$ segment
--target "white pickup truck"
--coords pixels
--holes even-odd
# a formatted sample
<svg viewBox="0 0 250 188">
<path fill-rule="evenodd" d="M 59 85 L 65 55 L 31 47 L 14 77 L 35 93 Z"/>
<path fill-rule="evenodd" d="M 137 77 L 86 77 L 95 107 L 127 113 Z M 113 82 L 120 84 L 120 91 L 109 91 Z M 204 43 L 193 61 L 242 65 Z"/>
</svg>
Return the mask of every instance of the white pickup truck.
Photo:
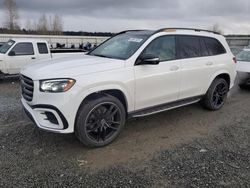
<svg viewBox="0 0 250 188">
<path fill-rule="evenodd" d="M 51 59 L 52 55 L 47 42 L 45 40 L 33 39 L 10 39 L 9 41 L 3 44 L 0 48 L 0 78 L 1 78 L 5 76 L 19 74 L 20 70 L 25 66 L 39 60 L 46 59 Z M 53 58 L 58 57 L 64 57 L 74 55 L 82 55 L 85 53 L 81 53 L 77 52 L 78 53 L 53 53 Z"/>
</svg>

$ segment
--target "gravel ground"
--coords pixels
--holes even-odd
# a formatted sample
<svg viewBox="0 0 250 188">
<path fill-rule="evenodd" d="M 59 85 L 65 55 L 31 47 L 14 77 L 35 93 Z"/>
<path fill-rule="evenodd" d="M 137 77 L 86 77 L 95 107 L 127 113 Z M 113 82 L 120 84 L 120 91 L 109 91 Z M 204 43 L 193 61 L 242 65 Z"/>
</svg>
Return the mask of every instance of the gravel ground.
<svg viewBox="0 0 250 188">
<path fill-rule="evenodd" d="M 125 129 L 117 140 L 107 147 L 96 149 L 90 149 L 83 146 L 78 142 L 73 134 L 62 135 L 44 132 L 38 129 L 23 115 L 20 102 L 19 82 L 15 79 L 10 79 L 0 83 L 0 170 L 0 187 L 66 187 L 70 186 L 95 187 L 250 187 L 250 91 L 242 91 L 235 87 L 231 92 L 228 101 L 222 110 L 215 112 L 206 111 L 197 104 L 143 118 L 134 119 L 127 122 Z"/>
</svg>

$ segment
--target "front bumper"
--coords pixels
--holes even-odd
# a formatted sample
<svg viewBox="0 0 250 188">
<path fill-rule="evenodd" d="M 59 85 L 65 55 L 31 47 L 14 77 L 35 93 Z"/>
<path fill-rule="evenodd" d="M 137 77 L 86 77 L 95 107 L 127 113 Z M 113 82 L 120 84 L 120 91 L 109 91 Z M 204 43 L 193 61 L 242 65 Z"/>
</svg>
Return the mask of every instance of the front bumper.
<svg viewBox="0 0 250 188">
<path fill-rule="evenodd" d="M 70 133 L 73 131 L 69 131 L 68 128 L 69 127 L 68 122 L 63 114 L 55 107 L 51 105 L 34 105 L 32 106 L 28 104 L 24 98 L 22 98 L 21 101 L 23 108 L 28 117 L 40 128 L 47 131 L 59 133 Z"/>
</svg>

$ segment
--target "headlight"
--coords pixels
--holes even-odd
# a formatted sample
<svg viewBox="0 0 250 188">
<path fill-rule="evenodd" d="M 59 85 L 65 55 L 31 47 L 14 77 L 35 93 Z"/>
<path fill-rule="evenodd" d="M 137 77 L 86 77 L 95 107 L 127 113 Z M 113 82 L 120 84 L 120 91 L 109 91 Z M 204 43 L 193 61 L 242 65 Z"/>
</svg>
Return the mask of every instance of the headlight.
<svg viewBox="0 0 250 188">
<path fill-rule="evenodd" d="M 56 79 L 54 80 L 41 80 L 40 83 L 40 91 L 45 92 L 50 92 L 54 93 L 59 92 L 65 92 L 69 90 L 75 83 L 75 80 L 73 79 Z"/>
</svg>

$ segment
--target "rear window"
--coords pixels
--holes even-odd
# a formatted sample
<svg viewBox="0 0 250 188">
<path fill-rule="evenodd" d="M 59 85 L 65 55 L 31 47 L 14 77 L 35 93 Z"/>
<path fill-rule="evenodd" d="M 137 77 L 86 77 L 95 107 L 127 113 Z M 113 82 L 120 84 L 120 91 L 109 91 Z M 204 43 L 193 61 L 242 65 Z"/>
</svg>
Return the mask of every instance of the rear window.
<svg viewBox="0 0 250 188">
<path fill-rule="evenodd" d="M 250 62 L 250 51 L 242 51 L 238 54 L 237 55 L 236 57 L 238 61 L 245 61 Z"/>
<path fill-rule="evenodd" d="M 198 37 L 192 36 L 179 36 L 179 54 L 180 58 L 186 58 L 199 57 L 200 55 L 200 42 Z"/>
<path fill-rule="evenodd" d="M 48 49 L 46 43 L 37 43 L 37 47 L 38 47 L 39 54 L 48 54 Z"/>
<path fill-rule="evenodd" d="M 204 39 L 209 55 L 217 55 L 226 53 L 226 51 L 222 44 L 217 40 L 212 38 L 204 38 L 203 41 Z"/>
</svg>

